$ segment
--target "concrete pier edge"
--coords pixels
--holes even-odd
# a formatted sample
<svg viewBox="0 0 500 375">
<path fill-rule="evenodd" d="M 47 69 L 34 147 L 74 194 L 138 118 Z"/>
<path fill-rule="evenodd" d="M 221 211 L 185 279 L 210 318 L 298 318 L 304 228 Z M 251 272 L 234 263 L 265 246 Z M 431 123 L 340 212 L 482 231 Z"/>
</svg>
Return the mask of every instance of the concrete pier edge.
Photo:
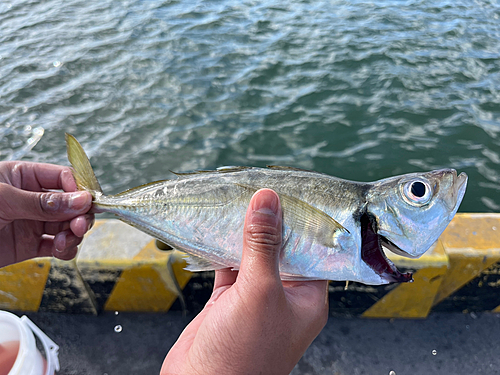
<svg viewBox="0 0 500 375">
<path fill-rule="evenodd" d="M 40 258 L 5 267 L 0 269 L 0 309 L 16 311 L 45 311 L 52 312 L 98 314 L 105 311 L 152 312 L 162 313 L 185 308 L 178 301 L 178 286 L 183 290 L 182 294 L 189 312 L 198 312 L 209 297 L 213 286 L 213 272 L 191 273 L 183 269 L 186 265 L 181 253 L 175 250 L 163 251 L 158 249 L 153 238 L 115 219 L 98 220 L 81 244 L 77 258 L 67 262 L 49 258 Z M 414 283 L 372 286 L 356 283 L 330 282 L 330 311 L 332 315 L 355 316 L 370 318 L 426 318 L 431 311 L 442 312 L 500 312 L 500 213 L 458 213 L 431 250 L 419 259 L 409 259 L 391 254 L 387 254 L 400 270 L 410 270 L 414 272 Z"/>
</svg>

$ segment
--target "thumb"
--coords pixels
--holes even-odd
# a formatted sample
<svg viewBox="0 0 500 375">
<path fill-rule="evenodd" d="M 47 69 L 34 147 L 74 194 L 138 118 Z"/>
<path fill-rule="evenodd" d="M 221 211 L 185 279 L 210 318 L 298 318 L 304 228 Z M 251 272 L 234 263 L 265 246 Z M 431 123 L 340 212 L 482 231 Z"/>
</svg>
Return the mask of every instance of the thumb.
<svg viewBox="0 0 500 375">
<path fill-rule="evenodd" d="M 14 187 L 6 184 L 0 184 L 0 217 L 6 220 L 12 221 L 18 219 L 25 219 L 43 221 L 66 221 L 86 212 L 90 209 L 92 202 L 92 198 L 90 193 L 84 191 L 67 193 L 57 192 L 33 192 L 20 189 Z"/>
<path fill-rule="evenodd" d="M 279 197 L 273 190 L 267 189 L 261 189 L 254 194 L 251 200 L 246 214 L 243 232 L 243 248 L 242 259 L 238 278 L 247 276 L 255 280 L 279 280 L 279 255 L 282 243 L 282 214 Z"/>
</svg>

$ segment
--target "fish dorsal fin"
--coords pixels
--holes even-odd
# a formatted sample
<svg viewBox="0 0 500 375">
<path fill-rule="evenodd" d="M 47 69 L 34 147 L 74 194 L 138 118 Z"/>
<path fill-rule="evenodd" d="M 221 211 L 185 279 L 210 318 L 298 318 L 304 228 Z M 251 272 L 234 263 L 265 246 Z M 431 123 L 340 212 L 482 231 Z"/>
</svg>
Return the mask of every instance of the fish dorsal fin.
<svg viewBox="0 0 500 375">
<path fill-rule="evenodd" d="M 209 173 L 213 173 L 216 171 L 212 170 L 200 170 L 189 172 L 175 172 L 171 170 L 169 171 L 178 177 L 182 177 L 195 175 Z"/>
<path fill-rule="evenodd" d="M 280 276 L 281 280 L 286 281 L 305 281 L 318 280 L 318 278 L 299 275 L 287 273 L 280 273 Z"/>
<path fill-rule="evenodd" d="M 242 166 L 225 166 L 221 167 L 218 167 L 216 171 L 220 173 L 228 173 L 241 171 L 249 169 L 251 169 L 254 167 Z"/>
<path fill-rule="evenodd" d="M 242 171 L 247 169 L 251 169 L 254 167 L 242 166 L 222 166 L 224 167 L 220 167 L 215 170 L 199 170 L 191 172 L 175 172 L 170 170 L 170 172 L 177 176 L 178 177 L 182 178 L 182 177 L 211 173 L 226 173 L 237 172 Z"/>
<path fill-rule="evenodd" d="M 318 173 L 310 170 L 293 167 L 287 166 L 269 165 L 267 165 L 267 168 L 277 170 L 294 171 L 311 172 Z"/>
<path fill-rule="evenodd" d="M 152 186 L 156 184 L 162 184 L 171 180 L 158 180 L 160 181 L 156 181 L 148 183 L 132 188 L 126 190 L 117 194 L 113 195 L 113 196 L 117 197 L 126 195 L 130 193 L 132 193 L 145 188 L 148 187 Z"/>
<path fill-rule="evenodd" d="M 284 215 L 285 223 L 299 232 L 311 234 L 319 241 L 327 247 L 334 247 L 334 235 L 339 232 L 344 232 L 349 233 L 349 231 L 334 219 L 323 211 L 315 207 L 300 199 L 284 194 L 278 193 Z M 255 192 L 260 188 L 241 184 L 237 185 Z"/>
<path fill-rule="evenodd" d="M 327 174 L 311 170 L 293 167 L 287 166 L 267 165 L 267 168 L 275 170 L 288 171 L 293 171 L 308 172 L 316 174 L 322 174 L 320 175 L 331 176 Z"/>
<path fill-rule="evenodd" d="M 229 267 L 211 261 L 201 257 L 195 255 L 189 254 L 185 254 L 184 258 L 188 264 L 184 269 L 193 272 L 208 271 L 221 269 Z"/>
</svg>

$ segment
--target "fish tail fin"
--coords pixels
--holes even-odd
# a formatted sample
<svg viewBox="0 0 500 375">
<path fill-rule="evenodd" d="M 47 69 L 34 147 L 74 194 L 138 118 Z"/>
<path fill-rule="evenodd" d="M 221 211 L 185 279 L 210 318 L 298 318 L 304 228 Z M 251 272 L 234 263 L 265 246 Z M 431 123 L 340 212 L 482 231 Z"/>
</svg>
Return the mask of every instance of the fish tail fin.
<svg viewBox="0 0 500 375">
<path fill-rule="evenodd" d="M 68 158 L 73 168 L 72 172 L 79 190 L 89 191 L 94 198 L 103 193 L 100 185 L 94 173 L 88 157 L 83 148 L 73 135 L 66 133 L 65 136 L 67 147 L 67 152 Z"/>
</svg>

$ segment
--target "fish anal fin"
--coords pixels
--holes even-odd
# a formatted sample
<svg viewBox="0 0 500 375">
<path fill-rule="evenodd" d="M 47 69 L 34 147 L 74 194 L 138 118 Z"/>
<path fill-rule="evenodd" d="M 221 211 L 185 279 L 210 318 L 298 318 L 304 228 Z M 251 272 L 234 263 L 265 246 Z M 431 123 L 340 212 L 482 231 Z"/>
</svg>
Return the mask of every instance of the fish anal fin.
<svg viewBox="0 0 500 375">
<path fill-rule="evenodd" d="M 173 250 L 173 247 L 170 245 L 160 240 L 156 239 L 155 242 L 156 247 L 160 250 L 165 251 Z"/>
<path fill-rule="evenodd" d="M 184 269 L 188 271 L 194 272 L 207 271 L 216 270 L 225 268 L 229 267 L 224 265 L 219 264 L 198 256 L 190 254 L 185 254 L 184 258 L 188 264 Z"/>
<path fill-rule="evenodd" d="M 280 273 L 280 277 L 282 281 L 303 281 L 320 280 L 319 278 L 302 276 L 303 275 L 298 275 L 287 273 Z"/>
</svg>

